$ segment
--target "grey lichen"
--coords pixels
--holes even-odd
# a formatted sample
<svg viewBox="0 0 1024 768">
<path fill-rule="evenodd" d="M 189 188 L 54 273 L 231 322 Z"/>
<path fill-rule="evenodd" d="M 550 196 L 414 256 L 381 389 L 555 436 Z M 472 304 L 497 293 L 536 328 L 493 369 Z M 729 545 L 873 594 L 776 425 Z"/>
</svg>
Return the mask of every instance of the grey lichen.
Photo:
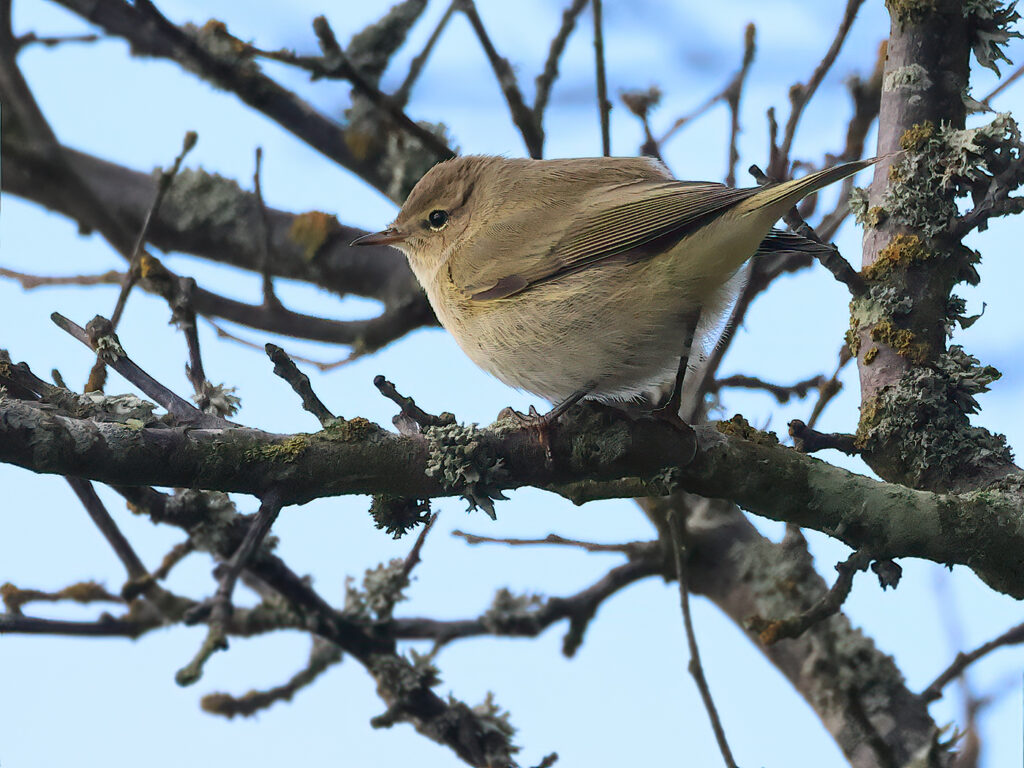
<svg viewBox="0 0 1024 768">
<path fill-rule="evenodd" d="M 484 701 L 471 709 L 477 717 L 480 725 L 484 731 L 483 735 L 485 740 L 492 736 L 497 736 L 504 742 L 513 737 L 517 730 L 510 722 L 510 714 L 507 710 L 503 711 L 496 701 L 493 692 L 488 691 Z M 518 751 L 517 747 L 512 747 L 513 751 Z"/>
<path fill-rule="evenodd" d="M 864 218 L 867 212 L 869 205 L 869 201 L 868 190 L 854 186 L 851 189 L 848 199 L 848 204 L 851 212 L 858 223 L 863 225 L 865 223 Z"/>
<path fill-rule="evenodd" d="M 107 363 L 113 363 L 125 356 L 124 350 L 120 344 L 116 334 L 111 333 L 109 334 L 97 337 L 94 341 L 96 353 L 100 359 Z"/>
<path fill-rule="evenodd" d="M 189 531 L 191 543 L 197 550 L 216 554 L 228 550 L 228 531 L 238 515 L 235 504 L 226 493 L 185 490 L 179 492 L 178 504 L 201 504 L 205 512 L 203 519 Z"/>
<path fill-rule="evenodd" d="M 209 229 L 226 230 L 236 242 L 248 242 L 252 237 L 255 208 L 250 195 L 241 189 L 235 181 L 213 173 L 209 173 L 201 168 L 182 170 L 177 176 L 165 196 L 161 211 L 161 216 L 174 222 L 175 227 L 183 231 L 201 231 Z M 159 176 L 159 168 L 153 174 Z"/>
<path fill-rule="evenodd" d="M 912 126 L 901 138 L 902 157 L 890 167 L 890 181 L 881 205 L 896 222 L 919 230 L 929 238 L 944 231 L 957 216 L 956 197 L 968 194 L 973 185 L 989 176 L 1012 159 L 1019 156 L 1024 147 L 1017 124 L 1008 113 L 1002 113 L 985 125 L 967 129 L 954 129 L 947 125 L 936 128 L 929 123 Z"/>
<path fill-rule="evenodd" d="M 982 474 L 988 469 L 1001 467 L 1013 460 L 1004 436 L 970 425 L 967 415 L 978 410 L 975 395 L 985 390 L 1000 374 L 989 366 L 980 366 L 976 360 L 955 346 L 935 359 L 935 367 L 918 366 L 910 369 L 900 380 L 863 404 L 857 435 L 857 446 L 868 452 L 886 456 L 891 465 L 889 470 L 900 475 L 907 485 L 943 490 L 950 487 L 952 478 L 959 480 Z"/>
<path fill-rule="evenodd" d="M 354 586 L 354 581 L 350 576 L 346 581 L 346 590 L 344 613 L 350 617 L 366 620 L 386 621 L 391 619 L 395 605 L 406 599 L 403 591 L 410 583 L 403 559 L 394 559 L 389 562 L 366 570 L 364 575 L 361 589 Z"/>
<path fill-rule="evenodd" d="M 951 345 L 945 355 L 940 355 L 936 360 L 936 367 L 948 377 L 953 386 L 955 402 L 967 413 L 976 413 L 981 409 L 974 396 L 989 391 L 989 385 L 1002 377 L 1000 371 L 989 365 L 982 366 L 977 358 L 965 352 L 961 345 Z"/>
<path fill-rule="evenodd" d="M 891 285 L 878 283 L 871 286 L 859 307 L 859 312 L 865 319 L 871 317 L 870 322 L 877 322 L 885 316 L 894 317 L 906 316 L 913 309 L 913 302 L 909 296 L 901 292 Z"/>
<path fill-rule="evenodd" d="M 254 61 L 255 54 L 252 47 L 230 33 L 225 23 L 215 19 L 211 19 L 201 26 L 187 23 L 182 26 L 182 31 L 210 56 L 229 66 L 238 73 L 252 76 L 260 73 L 260 67 Z M 215 74 L 209 69 L 196 61 L 191 57 L 186 56 L 181 59 L 182 65 L 191 71 L 218 86 L 222 87 Z"/>
<path fill-rule="evenodd" d="M 925 91 L 932 86 L 932 82 L 928 76 L 927 70 L 919 64 L 914 63 L 894 69 L 886 74 L 883 81 L 883 91 L 887 92 L 902 89 L 916 93 Z"/>
<path fill-rule="evenodd" d="M 494 634 L 507 634 L 517 628 L 536 623 L 536 614 L 545 604 L 544 598 L 538 595 L 532 594 L 517 595 L 505 588 L 498 590 L 491 605 L 481 618 L 481 622 L 488 631 Z"/>
<path fill-rule="evenodd" d="M 506 498 L 499 490 L 501 482 L 508 476 L 502 461 L 483 438 L 484 433 L 474 425 L 451 424 L 449 425 L 428 427 L 422 431 L 428 441 L 429 453 L 425 472 L 428 476 L 437 478 L 446 488 L 457 491 L 469 502 L 470 510 L 481 507 L 492 519 L 496 519 L 493 500 Z"/>
<path fill-rule="evenodd" d="M 396 698 L 403 699 L 420 691 L 434 687 L 440 683 L 439 670 L 431 661 L 429 656 L 418 653 L 415 649 L 411 649 L 408 658 L 398 656 L 381 654 L 370 657 L 367 667 L 377 680 L 380 687 Z M 382 720 L 390 716 L 386 714 L 370 721 L 376 727 L 385 727 L 394 723 L 396 719 Z"/>
<path fill-rule="evenodd" d="M 236 414 L 240 407 L 241 399 L 234 394 L 236 388 L 223 385 L 214 385 L 208 381 L 203 381 L 202 390 L 199 394 L 193 395 L 193 400 L 201 409 L 205 413 L 226 417 Z"/>
<path fill-rule="evenodd" d="M 376 85 L 393 55 L 405 42 L 408 32 L 418 19 L 426 6 L 426 0 L 406 0 L 395 5 L 378 21 L 368 26 L 353 36 L 345 50 L 349 62 L 360 71 L 361 75 L 372 84 Z"/>
<path fill-rule="evenodd" d="M 1021 18 L 1015 9 L 1016 1 L 1007 4 L 1000 0 L 965 0 L 962 13 L 972 26 L 972 48 L 978 63 L 999 75 L 998 62 L 1012 63 L 1003 49 L 1011 39 L 1023 37 L 1020 33 L 1012 29 L 1012 25 Z"/>
<path fill-rule="evenodd" d="M 385 531 L 397 540 L 417 526 L 423 524 L 429 519 L 431 506 L 429 499 L 419 499 L 381 494 L 373 497 L 370 509 L 370 513 L 377 528 Z"/>
<path fill-rule="evenodd" d="M 132 394 L 105 395 L 101 392 L 91 392 L 83 394 L 74 393 L 61 389 L 55 389 L 42 398 L 46 402 L 54 404 L 75 418 L 88 418 L 100 422 L 110 422 L 131 425 L 138 423 L 144 426 L 155 424 L 158 420 L 153 414 L 157 406 Z"/>
</svg>

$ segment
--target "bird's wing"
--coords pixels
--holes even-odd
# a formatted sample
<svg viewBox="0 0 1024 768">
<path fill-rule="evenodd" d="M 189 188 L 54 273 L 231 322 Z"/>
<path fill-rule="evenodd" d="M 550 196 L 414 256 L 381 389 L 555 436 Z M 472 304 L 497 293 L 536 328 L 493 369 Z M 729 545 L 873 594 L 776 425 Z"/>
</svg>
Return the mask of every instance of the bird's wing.
<svg viewBox="0 0 1024 768">
<path fill-rule="evenodd" d="M 665 238 L 680 237 L 756 193 L 759 189 L 735 189 L 717 183 L 650 180 L 633 182 L 610 184 L 596 189 L 579 200 L 546 212 L 536 209 L 488 228 L 456 251 L 448 261 L 448 272 L 454 285 L 471 300 L 484 301 L 505 298 L 542 283 L 557 279 L 619 255 L 637 259 L 648 258 L 663 249 L 643 247 Z M 501 256 L 509 253 L 517 254 L 513 262 Z"/>
<path fill-rule="evenodd" d="M 817 257 L 830 255 L 835 252 L 834 247 L 808 238 L 791 231 L 772 229 L 760 244 L 755 255 L 762 256 L 778 253 L 802 253 Z"/>
</svg>

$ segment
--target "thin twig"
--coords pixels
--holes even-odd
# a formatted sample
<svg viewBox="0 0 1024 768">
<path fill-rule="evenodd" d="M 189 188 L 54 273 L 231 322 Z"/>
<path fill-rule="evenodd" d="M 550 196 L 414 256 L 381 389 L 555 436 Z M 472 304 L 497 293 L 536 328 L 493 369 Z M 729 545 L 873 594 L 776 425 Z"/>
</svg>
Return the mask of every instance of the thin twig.
<svg viewBox="0 0 1024 768">
<path fill-rule="evenodd" d="M 125 273 L 113 270 L 100 274 L 64 276 L 46 276 L 24 273 L 0 267 L 0 277 L 10 278 L 18 281 L 24 289 L 28 290 L 40 287 L 68 285 L 85 286 L 119 284 L 125 279 Z"/>
<path fill-rule="evenodd" d="M 167 578 L 173 568 L 187 556 L 196 550 L 194 541 L 190 538 L 176 544 L 164 555 L 158 568 L 153 571 L 151 575 L 154 580 L 162 580 Z"/>
<path fill-rule="evenodd" d="M 737 768 L 736 764 L 728 744 L 724 730 L 703 671 L 690 612 L 687 566 L 684 561 L 685 550 L 677 513 L 671 511 L 668 518 L 676 573 L 679 585 L 680 601 L 684 625 L 690 657 L 688 669 L 695 682 L 710 720 L 718 745 L 727 768 Z"/>
<path fill-rule="evenodd" d="M 804 219 L 797 207 L 793 206 L 782 218 L 792 231 L 825 247 L 814 251 L 814 256 L 833 276 L 836 280 L 846 285 L 852 295 L 858 296 L 864 293 L 867 287 L 863 277 L 840 253 L 834 244 L 825 242 Z M 751 165 L 748 171 L 763 185 L 777 180 L 766 174 L 756 165 Z"/>
<path fill-rule="evenodd" d="M 829 48 L 806 84 L 795 84 L 790 90 L 791 112 L 786 124 L 782 142 L 775 160 L 769 167 L 769 174 L 779 179 L 788 178 L 790 152 L 798 125 L 804 110 L 833 64 L 841 49 L 858 11 L 864 0 L 848 0 L 840 25 Z"/>
<path fill-rule="evenodd" d="M 425 147 L 437 154 L 439 160 L 449 159 L 455 156 L 454 152 L 437 136 L 413 120 L 389 97 L 363 78 L 359 70 L 348 61 L 325 16 L 318 16 L 313 21 L 313 27 L 325 59 L 333 65 L 362 95 L 392 118 L 396 123 Z"/>
<path fill-rule="evenodd" d="M 848 89 L 854 104 L 853 113 L 848 124 L 845 145 L 842 151 L 833 157 L 835 162 L 846 162 L 856 160 L 863 157 L 867 135 L 879 113 L 882 83 L 887 53 L 887 41 L 883 41 L 879 46 L 874 68 L 866 81 L 856 76 L 848 80 Z M 831 241 L 849 213 L 849 197 L 855 183 L 852 177 L 843 180 L 839 198 L 833 211 L 823 217 L 815 228 L 821 238 L 825 241 Z"/>
<path fill-rule="evenodd" d="M 138 580 L 148 576 L 148 571 L 135 551 L 115 522 L 96 492 L 94 485 L 88 480 L 69 476 L 65 478 L 85 508 L 88 514 L 124 566 L 130 581 Z"/>
<path fill-rule="evenodd" d="M 407 103 L 413 87 L 438 40 L 461 0 L 452 0 L 430 36 L 421 53 L 412 60 L 409 70 L 401 85 L 395 92 L 392 97 L 396 105 L 403 108 Z"/>
<path fill-rule="evenodd" d="M 163 200 L 180 168 L 185 157 L 196 144 L 198 136 L 193 130 L 185 133 L 181 150 L 175 158 L 170 169 L 161 171 L 154 198 L 143 219 L 142 225 L 128 254 L 129 265 L 122 281 L 121 286 L 110 320 L 113 329 L 118 328 L 129 294 L 134 286 L 142 276 L 144 249 L 150 227 L 156 219 Z M 90 372 L 85 389 L 87 392 L 103 390 L 106 378 L 105 360 L 98 356 Z"/>
<path fill-rule="evenodd" d="M 1015 71 L 1002 81 L 987 95 L 981 101 L 981 103 L 988 106 L 993 98 L 998 95 L 1019 79 L 1024 73 L 1024 65 L 1020 65 Z"/>
<path fill-rule="evenodd" d="M 95 34 L 85 34 L 58 36 L 38 36 L 35 32 L 30 32 L 15 38 L 15 51 L 20 53 L 21 49 L 32 44 L 38 44 L 47 47 L 53 47 L 67 43 L 93 43 L 105 38 L 106 36 Z"/>
<path fill-rule="evenodd" d="M 204 413 L 154 379 L 128 358 L 108 320 L 101 317 L 94 318 L 85 329 L 56 312 L 50 315 L 54 323 L 103 357 L 105 364 L 113 368 L 169 413 L 178 423 L 217 428 L 221 428 L 231 423 L 217 416 Z"/>
<path fill-rule="evenodd" d="M 780 385 L 767 382 L 755 377 L 739 374 L 714 380 L 709 391 L 716 391 L 726 388 L 760 389 L 768 392 L 775 397 L 780 404 L 786 404 L 793 396 L 804 398 L 811 389 L 816 389 L 827 380 L 820 374 L 792 385 Z"/>
<path fill-rule="evenodd" d="M 227 562 L 219 569 L 217 589 L 212 599 L 203 606 L 204 611 L 193 611 L 186 621 L 196 621 L 208 616 L 208 630 L 206 638 L 191 662 L 176 673 L 176 681 L 183 686 L 191 685 L 200 679 L 204 665 L 215 651 L 227 649 L 227 629 L 233 610 L 232 597 L 235 586 L 243 569 L 247 567 L 258 549 L 265 539 L 283 506 L 280 494 L 275 488 L 263 494 L 259 510 L 252 521 L 241 543 Z"/>
<path fill-rule="evenodd" d="M 197 287 L 194 279 L 190 277 L 176 277 L 178 298 L 172 305 L 173 320 L 185 336 L 189 359 L 186 365 L 186 375 L 193 387 L 195 401 L 199 408 L 205 412 L 210 408 L 212 402 L 211 395 L 214 390 L 206 378 L 201 355 L 201 350 L 196 319 L 196 312 L 193 305 L 193 297 Z"/>
<path fill-rule="evenodd" d="M 535 93 L 533 111 L 537 126 L 541 127 L 553 84 L 558 77 L 560 60 L 568 41 L 574 29 L 579 16 L 590 0 L 573 0 L 563 13 L 561 26 L 552 41 L 543 71 L 536 79 Z"/>
<path fill-rule="evenodd" d="M 612 105 L 607 96 L 607 88 L 602 18 L 602 0 L 592 0 L 592 6 L 594 29 L 594 38 L 595 60 L 597 95 L 602 141 L 602 154 L 606 157 L 611 155 L 610 123 L 610 113 Z"/>
<path fill-rule="evenodd" d="M 233 42 L 244 49 L 247 54 L 291 65 L 308 71 L 313 79 L 322 78 L 342 79 L 351 83 L 355 90 L 383 112 L 399 127 L 437 155 L 438 160 L 450 159 L 456 155 L 441 139 L 408 116 L 401 108 L 401 103 L 384 93 L 364 78 L 358 70 L 347 59 L 325 17 L 320 16 L 313 19 L 313 26 L 322 50 L 323 56 L 303 56 L 287 50 L 271 51 L 258 48 L 233 37 Z"/>
<path fill-rule="evenodd" d="M 748 628 L 758 634 L 759 638 L 764 645 L 771 645 L 782 639 L 798 637 L 811 627 L 838 613 L 851 591 L 854 577 L 858 572 L 866 570 L 872 559 L 870 553 L 863 551 L 856 551 L 845 561 L 836 565 L 838 575 L 834 584 L 820 600 L 801 614 L 783 619 L 769 620 L 756 616 L 748 620 Z"/>
<path fill-rule="evenodd" d="M 257 203 L 260 237 L 260 253 L 263 301 L 264 305 L 278 309 L 282 306 L 274 291 L 270 270 L 272 253 L 272 247 L 267 212 L 262 192 L 261 174 L 262 158 L 262 147 L 257 147 L 255 151 L 255 164 L 253 179 L 255 196 Z"/>
<path fill-rule="evenodd" d="M 740 69 L 725 91 L 725 98 L 730 111 L 730 132 L 728 170 L 725 183 L 729 186 L 736 186 L 736 176 L 735 169 L 739 159 L 738 142 L 738 136 L 740 132 L 740 122 L 739 118 L 741 97 L 747 74 L 755 56 L 756 48 L 756 26 L 751 23 L 746 26 L 744 41 L 744 54 Z"/>
<path fill-rule="evenodd" d="M 289 701 L 302 689 L 314 682 L 333 665 L 341 661 L 342 653 L 340 647 L 322 638 L 314 636 L 309 658 L 306 666 L 290 678 L 285 684 L 262 691 L 251 691 L 240 697 L 222 693 L 206 694 L 201 700 L 201 708 L 207 712 L 231 718 L 237 715 L 245 717 L 253 715 L 281 701 Z"/>
<path fill-rule="evenodd" d="M 793 439 L 796 450 L 805 453 L 812 453 L 826 449 L 834 449 L 850 455 L 856 455 L 861 452 L 856 446 L 856 440 L 854 435 L 846 433 L 822 433 L 812 428 L 800 419 L 789 421 L 788 430 L 789 434 Z"/>
<path fill-rule="evenodd" d="M 945 670 L 927 687 L 920 694 L 921 699 L 926 703 L 941 698 L 943 688 L 953 680 L 962 674 L 969 665 L 1000 647 L 1024 643 L 1024 622 L 1012 628 L 968 653 L 958 653 L 952 664 Z"/>
<path fill-rule="evenodd" d="M 644 552 L 651 552 L 660 545 L 656 541 L 642 542 L 630 542 L 618 544 L 607 544 L 571 539 L 554 534 L 549 534 L 545 537 L 540 539 L 523 539 L 487 537 L 458 530 L 454 530 L 451 535 L 463 538 L 467 543 L 472 545 L 488 543 L 501 544 L 512 546 L 554 545 L 580 548 L 590 552 L 613 552 L 625 554 L 631 557 L 639 556 Z"/>
<path fill-rule="evenodd" d="M 383 376 L 379 375 L 374 378 L 374 386 L 380 391 L 382 395 L 396 404 L 401 408 L 401 414 L 410 419 L 421 428 L 454 424 L 455 419 L 452 414 L 445 412 L 437 416 L 424 411 L 416 405 L 412 398 L 401 395 L 392 383 Z"/>
<path fill-rule="evenodd" d="M 517 83 L 515 75 L 509 61 L 499 55 L 486 31 L 473 0 L 459 0 L 461 10 L 467 18 L 482 46 L 507 102 L 511 116 L 525 143 L 530 157 L 541 158 L 543 151 L 543 135 L 535 118 L 534 112 L 526 105 Z"/>
<path fill-rule="evenodd" d="M 420 561 L 421 552 L 427 536 L 432 528 L 438 517 L 438 512 L 430 514 L 425 524 L 421 529 L 412 548 L 403 563 L 402 573 L 407 581 L 412 571 Z"/>
<path fill-rule="evenodd" d="M 181 151 L 175 158 L 170 169 L 161 171 L 154 199 L 145 216 L 129 256 L 129 266 L 113 311 L 110 320 L 114 330 L 118 326 L 130 291 L 140 277 L 140 261 L 150 227 L 156 218 L 163 200 L 180 168 L 185 157 L 197 143 L 198 135 L 193 131 L 188 131 L 185 135 Z"/>
<path fill-rule="evenodd" d="M 819 396 L 813 408 L 807 423 L 808 428 L 813 429 L 825 408 L 842 389 L 842 384 L 839 379 L 839 375 L 842 369 L 854 358 L 848 345 L 844 343 L 839 350 L 837 365 L 831 377 L 819 386 Z"/>
<path fill-rule="evenodd" d="M 266 353 L 274 364 L 273 372 L 287 382 L 301 399 L 303 408 L 317 418 L 321 425 L 326 428 L 335 421 L 335 417 L 327 408 L 312 389 L 309 378 L 299 370 L 292 360 L 282 348 L 268 342 L 265 346 Z"/>
<path fill-rule="evenodd" d="M 743 57 L 740 69 L 735 72 L 726 85 L 720 90 L 711 96 L 695 109 L 688 113 L 676 119 L 666 132 L 658 140 L 658 145 L 662 144 L 671 138 L 688 123 L 704 114 L 713 106 L 722 101 L 729 103 L 731 108 L 730 98 L 735 98 L 736 108 L 738 112 L 740 97 L 747 74 L 756 52 L 756 27 L 749 23 L 745 31 Z"/>
</svg>

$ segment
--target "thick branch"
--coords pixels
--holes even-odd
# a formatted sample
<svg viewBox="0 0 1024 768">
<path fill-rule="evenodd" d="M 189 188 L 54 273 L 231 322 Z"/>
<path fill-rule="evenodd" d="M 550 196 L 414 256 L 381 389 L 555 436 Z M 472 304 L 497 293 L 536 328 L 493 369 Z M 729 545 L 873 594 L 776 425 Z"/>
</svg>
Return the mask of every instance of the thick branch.
<svg viewBox="0 0 1024 768">
<path fill-rule="evenodd" d="M 315 435 L 277 435 L 246 428 L 219 429 L 135 428 L 68 418 L 31 403 L 8 399 L 0 403 L 0 460 L 41 472 L 67 474 L 110 483 L 187 487 L 259 494 L 277 485 L 286 504 L 332 495 L 387 493 L 418 498 L 465 494 L 473 496 L 528 485 L 549 489 L 577 501 L 658 494 L 674 486 L 708 497 L 726 498 L 759 515 L 822 531 L 857 549 L 868 548 L 877 558 L 922 557 L 939 563 L 968 565 L 994 588 L 1015 596 L 1024 597 L 1024 533 L 1020 490 L 1008 482 L 1007 488 L 942 495 L 878 482 L 781 447 L 728 436 L 707 425 L 698 428 L 698 455 L 688 466 L 678 466 L 690 456 L 688 438 L 667 425 L 650 419 L 632 420 L 615 410 L 596 406 L 580 408 L 550 436 L 551 461 L 547 461 L 545 447 L 529 429 L 480 431 L 472 435 L 487 461 L 472 470 L 485 473 L 472 487 L 445 484 L 442 473 L 427 474 L 427 465 L 454 461 L 436 441 L 389 433 L 362 419 L 347 420 Z M 579 442 L 618 446 L 595 456 L 580 454 Z M 488 467 L 501 467 L 487 477 Z"/>
</svg>

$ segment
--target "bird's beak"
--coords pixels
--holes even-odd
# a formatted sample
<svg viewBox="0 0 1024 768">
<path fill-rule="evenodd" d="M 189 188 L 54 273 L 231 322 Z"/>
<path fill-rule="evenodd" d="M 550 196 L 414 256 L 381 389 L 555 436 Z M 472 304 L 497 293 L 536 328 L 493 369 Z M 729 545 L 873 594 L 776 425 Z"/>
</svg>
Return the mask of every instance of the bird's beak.
<svg viewBox="0 0 1024 768">
<path fill-rule="evenodd" d="M 382 231 L 368 234 L 357 238 L 350 243 L 350 246 L 383 245 L 395 244 L 404 241 L 408 235 L 394 227 L 390 227 Z"/>
</svg>

